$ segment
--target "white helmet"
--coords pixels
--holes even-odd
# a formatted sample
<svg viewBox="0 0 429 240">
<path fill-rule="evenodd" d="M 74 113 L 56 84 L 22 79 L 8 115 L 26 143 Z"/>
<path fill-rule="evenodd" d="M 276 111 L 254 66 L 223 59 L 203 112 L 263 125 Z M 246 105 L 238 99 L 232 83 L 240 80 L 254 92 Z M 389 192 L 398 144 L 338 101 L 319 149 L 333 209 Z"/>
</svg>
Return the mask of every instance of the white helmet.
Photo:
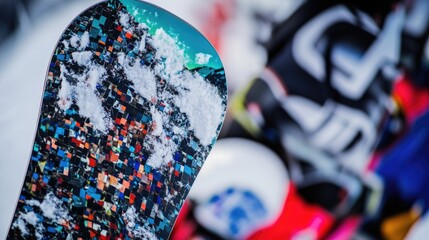
<svg viewBox="0 0 429 240">
<path fill-rule="evenodd" d="M 265 146 L 249 140 L 231 138 L 219 140 L 215 145 L 191 190 L 189 198 L 196 203 L 195 216 L 199 224 L 222 237 L 228 239 L 242 239 L 259 229 L 273 223 L 278 217 L 281 212 L 288 190 L 289 178 L 285 167 L 279 157 Z"/>
</svg>

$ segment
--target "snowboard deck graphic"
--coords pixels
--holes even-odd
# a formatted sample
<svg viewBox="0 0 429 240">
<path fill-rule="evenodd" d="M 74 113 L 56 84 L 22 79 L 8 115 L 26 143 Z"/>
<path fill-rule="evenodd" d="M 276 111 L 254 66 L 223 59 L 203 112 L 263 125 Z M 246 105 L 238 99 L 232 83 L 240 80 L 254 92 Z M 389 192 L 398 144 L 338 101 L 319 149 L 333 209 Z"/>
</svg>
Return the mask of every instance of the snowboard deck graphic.
<svg viewBox="0 0 429 240">
<path fill-rule="evenodd" d="M 153 5 L 135 0 L 109 0 L 92 6 L 76 17 L 63 33 L 55 48 L 47 73 L 38 126 L 27 172 L 8 235 L 8 239 L 167 239 L 181 207 L 221 128 L 226 108 L 226 82 L 223 67 L 215 50 L 199 32 L 182 20 L 168 12 Z"/>
</svg>

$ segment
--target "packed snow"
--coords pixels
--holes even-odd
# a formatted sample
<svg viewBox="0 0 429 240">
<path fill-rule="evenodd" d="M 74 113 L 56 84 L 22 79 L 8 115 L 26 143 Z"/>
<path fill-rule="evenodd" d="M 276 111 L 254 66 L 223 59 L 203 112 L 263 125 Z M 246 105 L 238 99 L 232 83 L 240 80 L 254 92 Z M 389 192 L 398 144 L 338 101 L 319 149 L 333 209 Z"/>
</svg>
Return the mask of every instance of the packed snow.
<svg viewBox="0 0 429 240">
<path fill-rule="evenodd" d="M 79 109 L 79 113 L 81 116 L 89 118 L 95 129 L 96 129 L 103 133 L 107 133 L 108 129 L 113 125 L 112 121 L 108 114 L 104 109 L 101 101 L 96 92 L 96 86 L 103 81 L 106 77 L 107 72 L 105 68 L 91 60 L 93 53 L 88 51 L 83 52 L 73 52 L 72 55 L 73 61 L 77 62 L 79 66 L 84 66 L 85 70 L 83 74 L 80 74 L 68 68 L 63 64 L 61 64 L 61 73 L 60 77 L 62 81 L 60 90 L 58 95 L 59 99 L 57 103 L 60 109 L 65 110 L 71 107 L 72 102 L 75 101 Z M 76 85 L 73 85 L 68 82 L 67 77 L 70 77 L 77 81 Z"/>
<path fill-rule="evenodd" d="M 53 223 L 61 225 L 67 223 L 72 219 L 69 214 L 68 210 L 63 206 L 62 201 L 58 198 L 51 192 L 46 195 L 42 202 L 35 200 L 30 200 L 26 201 L 26 204 L 40 210 L 36 211 L 38 212 Z M 46 230 L 41 220 L 33 210 L 32 212 L 20 213 L 17 219 L 12 223 L 12 228 L 18 228 L 20 231 L 23 237 L 30 235 L 34 235 L 38 239 L 42 239 Z M 29 225 L 33 226 L 36 232 L 31 233 L 28 227 Z"/>
<path fill-rule="evenodd" d="M 155 75 L 151 69 L 152 68 L 140 64 L 140 59 L 136 59 L 131 63 L 132 60 L 125 58 L 123 53 L 119 56 L 126 59 L 121 64 L 128 80 L 130 80 L 134 85 L 135 90 L 144 98 L 149 101 L 157 96 L 157 92 L 156 81 Z"/>
<path fill-rule="evenodd" d="M 82 52 L 73 52 L 72 55 L 73 60 L 80 66 L 87 66 L 89 65 L 93 55 L 94 54 L 90 51 L 86 51 Z"/>
<path fill-rule="evenodd" d="M 154 240 L 158 239 L 150 230 L 143 226 L 138 225 L 137 222 L 139 218 L 138 214 L 134 206 L 130 206 L 127 210 L 123 215 L 126 225 L 127 223 L 126 228 L 129 233 L 131 233 L 134 238 L 148 240 Z"/>
<path fill-rule="evenodd" d="M 197 53 L 195 57 L 195 62 L 200 65 L 204 65 L 209 63 L 207 62 L 209 62 L 211 57 L 213 57 L 209 54 L 199 53 Z"/>
</svg>

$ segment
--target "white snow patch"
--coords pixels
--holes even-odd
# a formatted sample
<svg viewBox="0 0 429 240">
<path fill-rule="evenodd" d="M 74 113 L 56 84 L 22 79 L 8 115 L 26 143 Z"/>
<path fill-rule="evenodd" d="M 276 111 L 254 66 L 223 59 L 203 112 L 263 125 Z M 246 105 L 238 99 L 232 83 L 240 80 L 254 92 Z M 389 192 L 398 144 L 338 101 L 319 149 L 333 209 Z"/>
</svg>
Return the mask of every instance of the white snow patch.
<svg viewBox="0 0 429 240">
<path fill-rule="evenodd" d="M 174 141 L 168 139 L 163 131 L 160 136 L 148 135 L 146 140 L 144 144 L 148 149 L 152 149 L 153 151 L 151 155 L 147 160 L 147 164 L 154 168 L 158 168 L 169 163 L 169 162 L 173 160 L 173 154 L 177 151 L 178 147 Z"/>
<path fill-rule="evenodd" d="M 139 50 L 140 52 L 144 52 L 146 47 L 146 41 L 145 34 L 144 37 L 143 35 L 139 45 Z"/>
<path fill-rule="evenodd" d="M 158 239 L 151 231 L 143 226 L 137 225 L 136 220 L 137 222 L 139 218 L 135 208 L 133 207 L 135 206 L 131 206 L 123 215 L 124 221 L 125 219 L 126 227 L 127 231 L 132 234 L 134 238 L 150 240 L 153 240 Z"/>
<path fill-rule="evenodd" d="M 67 50 L 69 49 L 69 42 L 65 40 L 62 41 L 62 42 L 66 51 Z"/>
<path fill-rule="evenodd" d="M 89 46 L 90 41 L 89 34 L 86 30 L 82 35 L 80 38 L 77 34 L 75 34 L 71 37 L 69 41 L 71 46 L 80 50 L 84 50 L 85 48 Z M 67 41 L 64 41 L 65 48 L 68 49 L 69 45 L 68 45 Z"/>
<path fill-rule="evenodd" d="M 202 53 L 197 53 L 195 57 L 195 62 L 200 65 L 204 65 L 208 64 L 209 61 L 212 56 L 213 55 Z"/>
<path fill-rule="evenodd" d="M 81 37 L 80 40 L 80 44 L 79 49 L 82 50 L 89 46 L 90 41 L 89 34 L 86 30 Z"/>
<path fill-rule="evenodd" d="M 139 50 L 140 52 L 144 52 L 146 47 L 146 32 L 148 28 L 146 24 L 142 23 L 141 22 L 138 26 L 139 29 L 144 31 L 143 32 L 144 34 L 142 35 L 141 40 L 139 46 Z"/>
<path fill-rule="evenodd" d="M 40 223 L 39 223 L 36 228 L 36 234 L 35 232 L 36 237 L 38 240 L 42 240 L 44 236 L 45 229 L 43 225 Z"/>
<path fill-rule="evenodd" d="M 79 37 L 77 35 L 73 35 L 70 39 L 70 44 L 73 48 L 77 48 L 79 45 L 78 46 Z"/>
<path fill-rule="evenodd" d="M 155 58 L 161 62 L 154 68 L 156 69 L 155 73 L 163 78 L 168 78 L 172 74 L 176 74 L 181 71 L 185 65 L 186 61 L 185 57 L 184 50 L 180 48 L 176 43 L 176 40 L 171 37 L 170 35 L 165 32 L 163 28 L 158 28 L 155 33 L 152 40 L 152 44 L 156 50 Z"/>
<path fill-rule="evenodd" d="M 119 63 L 123 62 L 122 63 L 124 71 L 127 77 L 134 85 L 134 89 L 144 98 L 149 101 L 157 96 L 156 79 L 154 74 L 150 68 L 144 65 L 140 64 L 140 59 L 137 58 L 130 67 L 129 59 L 124 57 L 120 55 Z"/>
<path fill-rule="evenodd" d="M 223 103 L 216 87 L 206 82 L 200 75 L 191 73 L 188 71 L 184 73 L 185 76 L 181 83 L 184 89 L 181 92 L 180 96 L 176 96 L 174 101 L 177 106 L 186 114 L 190 121 L 191 127 L 194 131 L 197 138 L 205 145 L 210 145 L 216 135 L 217 127 L 221 119 L 223 112 Z"/>
<path fill-rule="evenodd" d="M 111 123 L 106 113 L 103 108 L 101 100 L 97 96 L 94 92 L 85 85 L 79 82 L 76 89 L 77 97 L 77 104 L 79 108 L 79 115 L 89 118 L 95 129 L 107 134 L 108 129 L 111 127 Z"/>
<path fill-rule="evenodd" d="M 130 20 L 131 18 L 129 14 L 124 12 L 119 12 L 119 22 L 123 28 L 127 31 L 131 31 L 133 30 L 131 24 L 130 25 Z"/>
<path fill-rule="evenodd" d="M 96 90 L 96 86 L 100 81 L 104 80 L 107 73 L 106 69 L 103 67 L 99 65 L 92 65 L 89 70 L 87 74 L 87 78 L 86 80 L 87 86 L 88 86 L 94 91 Z"/>
<path fill-rule="evenodd" d="M 119 52 L 121 53 L 118 53 L 118 63 L 122 66 L 124 66 L 125 62 L 126 56 L 123 52 Z"/>
<path fill-rule="evenodd" d="M 83 52 L 74 52 L 71 54 L 74 61 L 80 66 L 86 66 L 90 65 L 93 54 L 91 51 L 85 51 Z"/>
<path fill-rule="evenodd" d="M 21 218 L 19 218 L 13 223 L 12 228 L 18 228 L 20 231 L 22 235 L 23 236 L 27 236 L 29 234 L 25 221 Z"/>
<path fill-rule="evenodd" d="M 19 217 L 23 219 L 26 222 L 31 225 L 36 226 L 39 221 L 39 220 L 34 212 L 30 212 L 23 214 L 21 213 Z"/>
<path fill-rule="evenodd" d="M 154 136 L 159 136 L 162 134 L 163 130 L 163 122 L 162 118 L 161 113 L 152 106 L 151 109 L 151 113 L 153 121 L 154 128 L 152 134 Z"/>
<path fill-rule="evenodd" d="M 104 109 L 101 101 L 95 92 L 98 83 L 105 79 L 107 72 L 105 68 L 100 65 L 93 63 L 89 63 L 86 65 L 87 71 L 81 75 L 74 73 L 70 73 L 65 66 L 61 63 L 61 80 L 62 78 L 61 88 L 58 95 L 59 99 L 57 103 L 60 109 L 67 110 L 71 105 L 74 99 L 79 109 L 79 113 L 81 116 L 89 118 L 95 129 L 107 134 L 108 129 L 113 125 L 112 121 L 108 114 Z M 69 75 L 73 78 L 77 80 L 77 84 L 73 87 L 66 79 L 65 75 Z"/>
<path fill-rule="evenodd" d="M 191 127 L 203 145 L 207 145 L 211 144 L 216 132 L 218 124 L 221 120 L 223 109 L 222 100 L 216 88 L 207 82 L 199 74 L 193 74 L 189 71 L 184 69 L 186 61 L 184 54 L 184 50 L 179 48 L 174 39 L 170 36 L 161 28 L 156 31 L 152 42 L 156 50 L 156 57 L 160 63 L 155 66 L 155 73 L 166 79 L 169 83 L 174 85 L 182 93 L 178 96 L 174 96 L 174 102 L 182 111 L 186 113 L 190 121 Z M 200 53 L 201 61 L 210 59 L 209 55 Z"/>
<path fill-rule="evenodd" d="M 39 207 L 42 212 L 43 216 L 44 216 L 50 219 L 54 222 L 61 224 L 65 221 L 67 221 L 71 220 L 71 218 L 67 209 L 62 205 L 62 201 L 55 196 L 52 192 L 51 192 L 47 194 L 42 202 Z"/>
<path fill-rule="evenodd" d="M 207 82 L 197 73 L 194 74 L 185 68 L 186 58 L 183 49 L 178 46 L 177 40 L 172 37 L 160 27 L 151 38 L 144 36 L 139 47 L 140 52 L 143 48 L 143 44 L 150 43 L 155 49 L 155 65 L 152 69 L 145 66 L 140 63 L 141 59 L 139 57 L 132 59 L 123 53 L 118 54 L 118 62 L 122 67 L 128 79 L 132 82 L 137 93 L 150 102 L 155 98 L 162 102 L 166 103 L 170 102 L 177 106 L 188 118 L 190 123 L 190 127 L 203 145 L 210 145 L 216 135 L 217 127 L 221 119 L 223 112 L 223 103 L 216 87 Z M 159 111 L 153 107 L 151 108 L 152 124 L 152 132 L 146 137 L 144 147 L 153 150 L 146 163 L 154 168 L 158 168 L 169 163 L 173 158 L 173 154 L 178 150 L 178 145 L 166 135 L 165 129 L 169 129 L 174 132 L 180 143 L 180 138 L 187 130 L 175 125 L 171 122 L 167 113 L 169 107 L 167 103 L 166 109 Z M 174 94 L 167 91 L 162 91 L 158 92 L 157 85 L 157 77 L 159 77 L 168 84 L 174 87 L 178 94 Z M 201 65 L 206 64 L 212 56 L 208 54 L 200 53 L 195 56 Z"/>
<path fill-rule="evenodd" d="M 72 101 L 71 97 L 72 95 L 72 88 L 69 83 L 65 80 L 63 80 L 61 84 L 61 87 L 58 94 L 59 100 L 57 103 L 60 109 L 61 109 L 64 111 L 70 108 Z"/>
<path fill-rule="evenodd" d="M 55 196 L 51 191 L 44 198 L 42 202 L 35 200 L 30 200 L 26 201 L 27 205 L 39 208 L 43 216 L 49 219 L 54 223 L 61 224 L 68 222 L 72 220 L 67 209 L 62 205 L 62 201 Z M 35 235 L 37 239 L 42 239 L 44 235 L 45 229 L 42 222 L 41 223 L 34 212 L 29 212 L 25 213 L 20 213 L 19 217 L 15 221 L 12 226 L 12 228 L 18 228 L 21 232 L 22 236 L 30 235 Z M 34 234 L 29 232 L 27 226 L 28 224 L 34 226 L 36 230 Z"/>
</svg>

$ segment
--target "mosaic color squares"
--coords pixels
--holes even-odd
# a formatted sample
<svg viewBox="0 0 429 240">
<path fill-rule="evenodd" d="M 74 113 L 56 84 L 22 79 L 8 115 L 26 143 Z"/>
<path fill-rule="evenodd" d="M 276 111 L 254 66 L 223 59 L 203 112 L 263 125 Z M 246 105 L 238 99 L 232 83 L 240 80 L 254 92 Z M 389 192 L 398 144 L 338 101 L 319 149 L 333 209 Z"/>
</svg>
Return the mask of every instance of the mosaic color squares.
<svg viewBox="0 0 429 240">
<path fill-rule="evenodd" d="M 66 29 L 56 47 L 48 69 L 37 131 L 27 173 L 7 239 L 167 239 L 180 209 L 220 130 L 226 109 L 226 82 L 223 68 L 214 49 L 196 30 L 183 21 L 165 11 L 147 3 L 127 0 L 119 1 L 112 0 L 95 5 L 78 16 Z M 174 24 L 166 25 L 173 18 Z"/>
</svg>

